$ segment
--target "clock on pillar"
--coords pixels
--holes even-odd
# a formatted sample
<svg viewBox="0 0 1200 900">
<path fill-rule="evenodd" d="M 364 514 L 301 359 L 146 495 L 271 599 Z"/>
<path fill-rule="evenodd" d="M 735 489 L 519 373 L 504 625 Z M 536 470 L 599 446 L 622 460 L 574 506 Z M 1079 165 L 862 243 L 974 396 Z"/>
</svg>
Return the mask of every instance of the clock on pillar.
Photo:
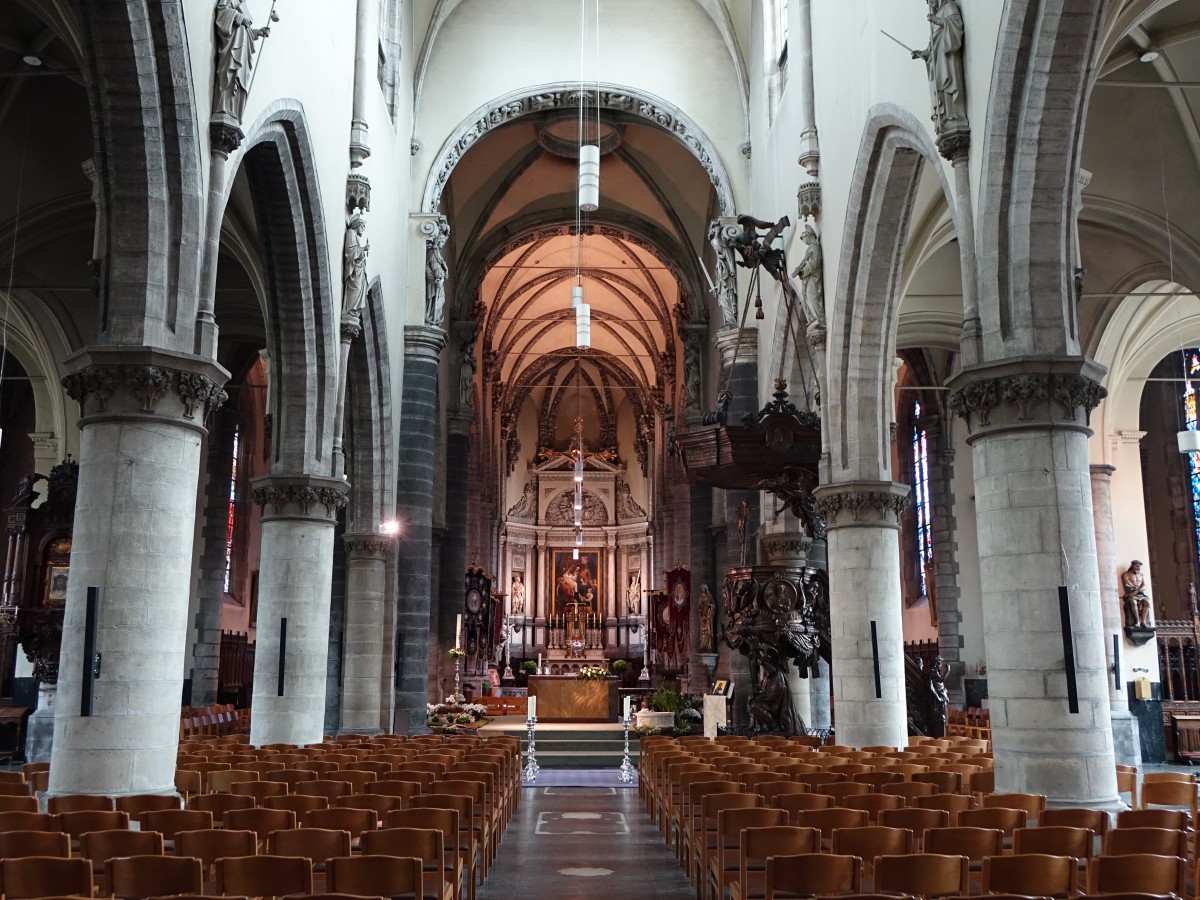
<svg viewBox="0 0 1200 900">
<path fill-rule="evenodd" d="M 492 593 L 493 576 L 477 564 L 466 569 L 462 645 L 467 654 L 464 674 L 481 675 L 486 673 L 488 663 L 492 661 L 502 621 L 497 602 Z"/>
</svg>

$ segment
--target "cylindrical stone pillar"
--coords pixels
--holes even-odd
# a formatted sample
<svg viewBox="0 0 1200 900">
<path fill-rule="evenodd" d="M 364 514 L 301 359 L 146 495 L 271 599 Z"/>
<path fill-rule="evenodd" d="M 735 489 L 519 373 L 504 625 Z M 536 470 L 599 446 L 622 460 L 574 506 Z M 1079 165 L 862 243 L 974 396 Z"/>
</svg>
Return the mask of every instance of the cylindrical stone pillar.
<svg viewBox="0 0 1200 900">
<path fill-rule="evenodd" d="M 447 418 L 445 470 L 449 477 L 445 478 L 445 504 L 444 508 L 445 536 L 441 548 L 440 573 L 436 622 L 436 634 L 432 636 L 434 658 L 446 660 L 446 670 L 452 674 L 453 666 L 444 653 L 454 645 L 456 616 L 464 611 L 464 581 L 467 565 L 467 544 L 469 480 L 467 476 L 470 448 L 470 429 L 475 413 L 469 408 L 450 411 Z"/>
<path fill-rule="evenodd" d="M 965 370 L 951 382 L 951 409 L 967 420 L 972 451 L 993 748 L 996 760 L 996 791 L 1042 793 L 1050 805 L 1118 808 L 1104 632 L 1099 597 L 1088 446 L 1088 415 L 1106 393 L 1099 383 L 1103 370 L 1086 359 L 1061 357 L 1020 360 Z M 1067 592 L 1078 709 L 1070 709 L 1060 590 Z"/>
<path fill-rule="evenodd" d="M 385 617 L 384 613 L 387 561 L 395 549 L 390 536 L 375 534 L 346 534 L 342 538 L 346 554 L 346 619 L 343 648 L 343 675 L 340 731 L 373 734 L 381 732 L 380 710 L 384 656 Z"/>
<path fill-rule="evenodd" d="M 1110 465 L 1090 465 L 1090 472 L 1096 541 L 1102 623 L 1108 666 L 1111 673 L 1108 682 L 1116 762 L 1138 766 L 1141 761 L 1139 723 L 1129 710 L 1127 690 L 1112 651 L 1114 637 L 1119 647 L 1124 645 L 1120 592 L 1116 589 L 1119 582 L 1111 499 L 1111 478 L 1116 468 Z"/>
<path fill-rule="evenodd" d="M 66 362 L 73 372 L 63 380 L 67 393 L 80 403 L 80 460 L 69 586 L 62 635 L 49 793 L 123 794 L 173 792 L 192 567 L 199 464 L 206 414 L 224 401 L 225 370 L 203 357 L 151 349 L 123 350 L 96 347 L 80 352 Z M 83 658 L 88 587 L 100 588 L 95 647 L 103 663 L 95 683 L 91 716 L 81 716 L 84 667 L 93 663 Z"/>
<path fill-rule="evenodd" d="M 254 680 L 250 741 L 255 746 L 271 743 L 309 744 L 321 742 L 324 730 L 334 532 L 338 511 L 346 505 L 347 484 L 340 479 L 301 475 L 293 476 L 272 475 L 253 480 L 253 498 L 262 508 L 262 534 Z"/>
<path fill-rule="evenodd" d="M 909 487 L 889 482 L 855 482 L 822 486 L 816 489 L 816 509 L 825 516 L 827 527 L 827 550 L 830 599 L 833 692 L 836 711 L 836 733 L 838 744 L 906 746 L 907 740 L 907 710 L 900 573 L 898 515 L 907 503 Z"/>
<path fill-rule="evenodd" d="M 394 728 L 397 733 L 417 733 L 426 731 L 429 665 L 432 545 L 432 526 L 435 432 L 438 404 L 438 359 L 447 339 L 444 329 L 428 326 L 405 327 L 405 367 L 397 473 L 396 508 L 401 527 L 398 539 L 396 573 L 396 630 L 397 676 Z"/>
</svg>

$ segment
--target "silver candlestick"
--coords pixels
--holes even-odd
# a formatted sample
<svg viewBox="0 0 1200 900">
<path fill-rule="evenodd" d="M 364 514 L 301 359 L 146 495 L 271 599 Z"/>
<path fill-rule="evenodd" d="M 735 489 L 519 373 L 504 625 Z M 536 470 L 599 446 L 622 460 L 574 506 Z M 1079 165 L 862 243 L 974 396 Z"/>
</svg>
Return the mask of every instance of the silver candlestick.
<svg viewBox="0 0 1200 900">
<path fill-rule="evenodd" d="M 456 656 L 455 661 L 454 688 L 455 703 L 461 702 L 458 699 L 463 696 L 461 692 L 461 667 L 462 659 Z"/>
<path fill-rule="evenodd" d="M 523 782 L 530 783 L 536 782 L 540 767 L 536 760 L 535 736 L 536 716 L 529 716 L 527 720 L 527 760 L 523 772 Z"/>
<path fill-rule="evenodd" d="M 620 783 L 627 784 L 632 783 L 634 779 L 635 769 L 631 762 L 629 754 L 629 742 L 630 720 L 628 715 L 623 719 L 624 741 L 624 752 L 622 761 L 617 778 Z"/>
</svg>

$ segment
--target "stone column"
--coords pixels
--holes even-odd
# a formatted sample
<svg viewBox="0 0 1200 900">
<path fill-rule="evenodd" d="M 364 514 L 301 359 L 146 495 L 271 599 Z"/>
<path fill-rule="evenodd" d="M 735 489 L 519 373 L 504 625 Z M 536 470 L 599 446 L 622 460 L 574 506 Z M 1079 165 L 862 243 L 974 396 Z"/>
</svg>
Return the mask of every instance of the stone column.
<svg viewBox="0 0 1200 900">
<path fill-rule="evenodd" d="M 173 791 L 192 567 L 199 465 L 206 415 L 226 400 L 222 387 L 229 374 L 208 358 L 161 350 L 92 347 L 68 358 L 64 388 L 80 405 L 80 461 L 69 588 L 63 623 L 49 793 L 164 793 Z M 92 715 L 81 716 L 87 587 L 100 588 L 96 643 L 103 665 L 94 687 Z"/>
<path fill-rule="evenodd" d="M 837 739 L 840 744 L 905 746 L 907 739 L 907 712 L 899 554 L 899 514 L 908 501 L 908 486 L 886 482 L 854 482 L 821 486 L 815 491 L 817 510 L 825 516 L 827 527 L 827 549 L 830 595 L 833 692 L 835 696 Z M 872 645 L 872 622 L 875 626 L 880 685 L 876 689 L 875 650 Z"/>
<path fill-rule="evenodd" d="M 346 505 L 347 485 L 343 480 L 309 475 L 271 475 L 252 480 L 253 498 L 262 507 L 262 532 L 259 601 L 250 741 L 255 745 L 280 742 L 303 745 L 323 740 L 334 536 L 337 513 Z"/>
<path fill-rule="evenodd" d="M 470 448 L 470 428 L 475 414 L 471 408 L 452 410 L 448 415 L 445 468 L 448 475 L 445 481 L 445 536 L 441 550 L 438 611 L 435 617 L 437 632 L 430 643 L 439 645 L 434 650 L 439 653 L 454 645 L 456 616 L 464 611 L 464 581 L 467 565 L 467 538 L 469 487 L 467 472 Z"/>
<path fill-rule="evenodd" d="M 714 682 L 718 655 L 717 637 L 720 612 L 721 582 L 715 577 L 711 537 L 713 499 L 711 488 L 692 484 L 689 488 L 690 500 L 690 555 L 692 570 L 692 589 L 693 597 L 690 626 L 693 637 L 693 648 L 690 661 L 690 669 L 693 685 L 704 686 L 704 690 Z M 707 584 L 714 599 L 713 645 L 706 648 L 699 647 L 700 624 L 699 590 L 701 584 Z"/>
<path fill-rule="evenodd" d="M 1115 756 L 1118 764 L 1141 765 L 1139 723 L 1130 711 L 1125 683 L 1119 672 L 1114 675 L 1113 670 L 1117 663 L 1112 654 L 1112 642 L 1115 635 L 1120 646 L 1124 646 L 1121 604 L 1118 583 L 1111 495 L 1111 478 L 1116 468 L 1110 465 L 1090 465 L 1090 472 L 1097 555 L 1102 623 L 1109 673 L 1108 683 Z"/>
<path fill-rule="evenodd" d="M 344 635 L 342 697 L 340 731 L 374 734 L 381 731 L 380 712 L 385 636 L 384 618 L 387 563 L 395 548 L 390 536 L 379 534 L 345 534 L 342 539 L 346 555 L 346 621 Z"/>
<path fill-rule="evenodd" d="M 396 499 L 397 516 L 401 524 L 397 550 L 396 579 L 396 614 L 397 676 L 394 728 L 399 734 L 424 732 L 428 697 L 432 556 L 432 520 L 435 434 L 438 405 L 438 358 L 447 341 L 444 329 L 428 326 L 406 326 L 403 400 L 399 420 L 402 424 L 398 455 Z"/>
<path fill-rule="evenodd" d="M 1098 584 L 1088 448 L 1088 415 L 1106 393 L 1099 383 L 1103 369 L 1081 357 L 1034 357 L 967 369 L 950 381 L 952 410 L 967 421 L 973 462 L 983 603 L 983 618 L 997 791 L 1043 793 L 1052 806 L 1084 806 L 1116 809 L 1121 806 L 1116 790 L 1108 679 Z M 1059 591 L 1060 585 L 1068 588 L 1079 712 L 1069 711 Z"/>
</svg>

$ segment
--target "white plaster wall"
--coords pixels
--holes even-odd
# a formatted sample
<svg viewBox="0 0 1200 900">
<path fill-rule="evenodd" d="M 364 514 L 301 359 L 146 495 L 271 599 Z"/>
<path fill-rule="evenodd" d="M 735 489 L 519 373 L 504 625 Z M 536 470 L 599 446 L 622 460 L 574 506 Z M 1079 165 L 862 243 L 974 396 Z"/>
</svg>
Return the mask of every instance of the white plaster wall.
<svg viewBox="0 0 1200 900">
<path fill-rule="evenodd" d="M 1100 586 L 1102 603 L 1118 602 L 1120 573 L 1127 569 L 1132 559 L 1149 560 L 1149 550 L 1139 441 L 1117 439 L 1110 442 L 1112 465 L 1116 468 L 1111 479 L 1114 539 L 1118 572 L 1100 572 Z M 1137 648 L 1122 638 L 1121 658 L 1122 684 L 1141 676 L 1156 682 L 1160 680 L 1156 641 L 1150 641 Z M 1142 570 L 1149 596 L 1154 597 L 1153 571 L 1147 564 Z M 1134 668 L 1148 670 L 1134 672 Z"/>
</svg>

